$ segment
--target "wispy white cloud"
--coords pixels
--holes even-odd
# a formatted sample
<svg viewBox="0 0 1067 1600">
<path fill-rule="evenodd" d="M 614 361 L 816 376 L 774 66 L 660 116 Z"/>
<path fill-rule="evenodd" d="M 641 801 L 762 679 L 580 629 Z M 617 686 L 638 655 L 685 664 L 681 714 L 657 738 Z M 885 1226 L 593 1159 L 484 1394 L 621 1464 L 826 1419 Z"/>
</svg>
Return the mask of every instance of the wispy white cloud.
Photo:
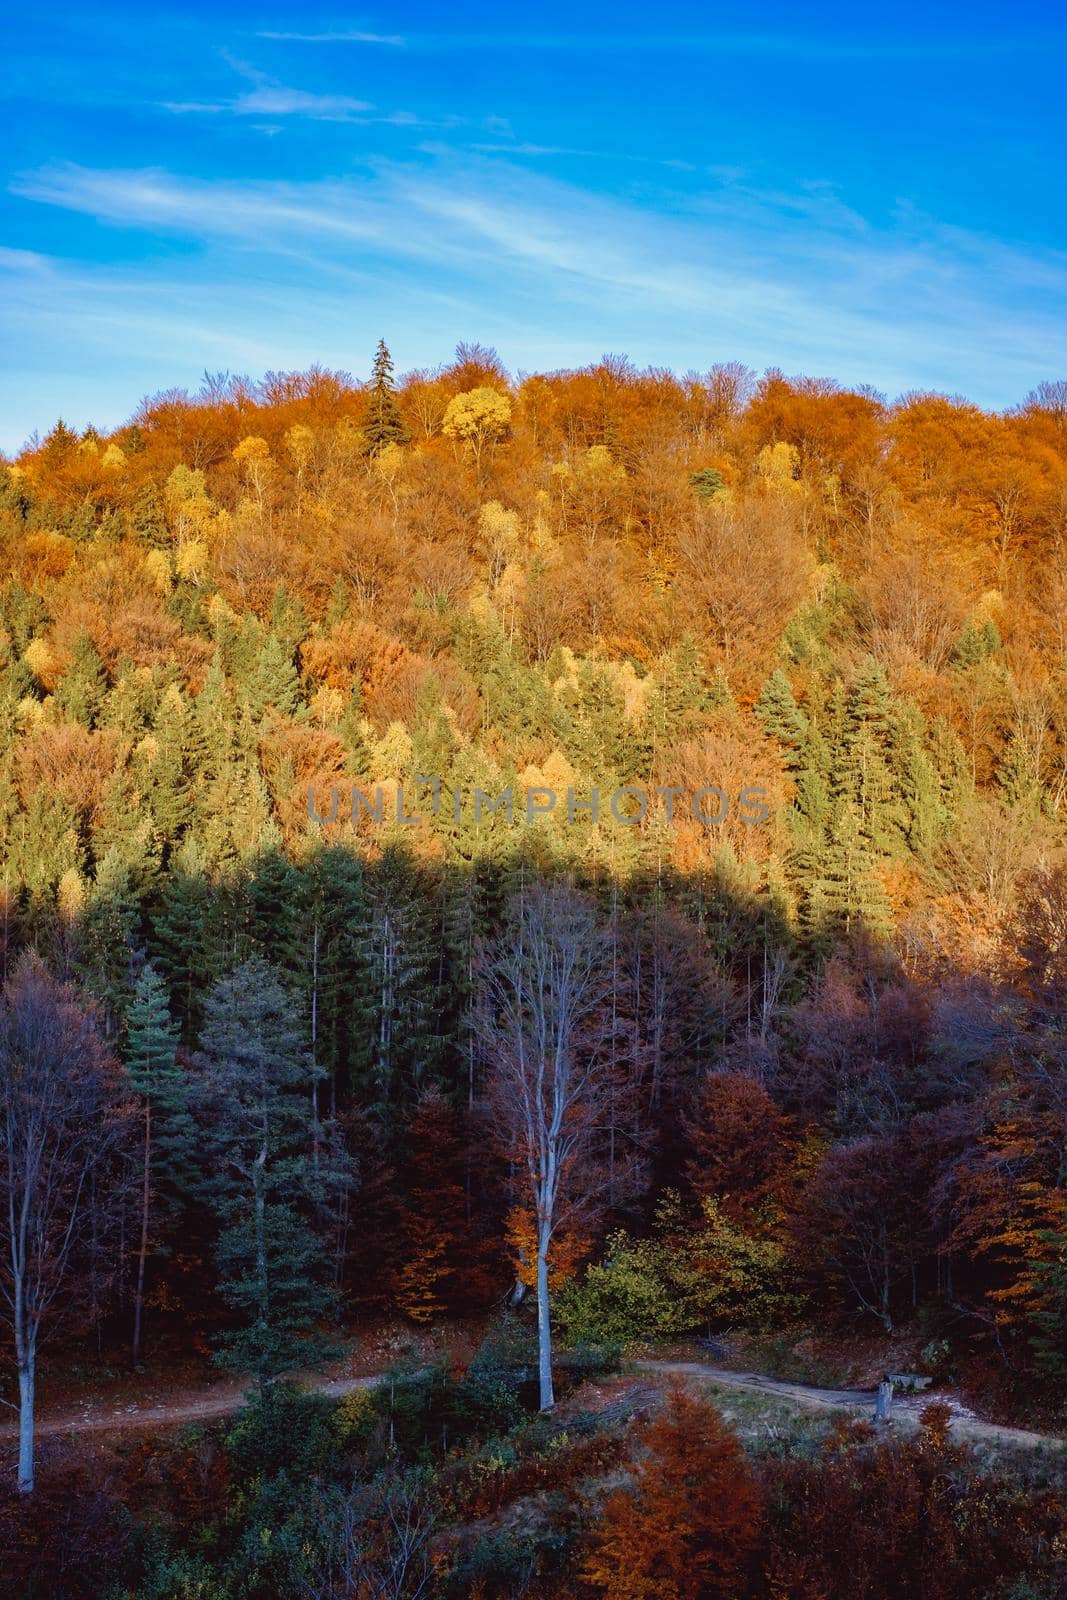
<svg viewBox="0 0 1067 1600">
<path fill-rule="evenodd" d="M 190 362 L 248 368 L 323 362 L 361 368 L 380 331 L 389 331 L 400 363 L 439 360 L 460 336 L 493 340 L 512 363 L 529 369 L 592 359 L 608 348 L 684 370 L 732 357 L 899 391 L 917 387 L 964 391 L 986 404 L 1007 404 L 1067 361 L 1067 260 L 1057 252 L 1030 250 L 940 224 L 903 204 L 891 225 L 875 225 L 829 184 L 763 192 L 739 175 L 637 200 L 600 195 L 505 161 L 439 151 L 324 182 L 192 180 L 163 170 L 110 171 L 60 165 L 24 176 L 16 187 L 20 196 L 127 229 L 123 266 L 84 268 L 8 251 L 8 276 L 22 287 L 0 310 L 39 345 L 56 343 L 57 318 L 69 317 L 68 341 L 110 338 L 124 351 L 151 352 L 159 388 Z M 112 382 L 127 369 L 111 358 Z"/>
<path fill-rule="evenodd" d="M 325 43 L 346 43 L 369 44 L 393 47 L 403 47 L 406 42 L 405 37 L 358 30 L 349 30 L 314 32 L 259 30 L 255 37 L 273 41 L 316 44 Z"/>
<path fill-rule="evenodd" d="M 251 88 L 233 96 L 213 100 L 163 101 L 160 108 L 174 114 L 229 115 L 242 118 L 275 117 L 337 123 L 379 123 L 402 127 L 415 127 L 427 125 L 416 114 L 406 110 L 380 111 L 370 101 L 351 96 L 302 90 L 288 86 L 268 76 L 257 69 L 222 52 L 223 58 L 240 75 L 252 84 Z M 279 131 L 278 125 L 268 125 L 263 131 L 274 133 Z M 447 126 L 457 119 L 448 119 Z"/>
<path fill-rule="evenodd" d="M 235 117 L 309 117 L 316 122 L 343 122 L 374 109 L 370 102 L 350 98 L 349 94 L 311 94 L 303 90 L 287 90 L 282 84 L 251 90 L 228 101 L 163 101 L 163 109 L 175 112 L 227 112 Z"/>
<path fill-rule="evenodd" d="M 289 87 L 223 51 L 223 57 L 235 72 L 252 84 L 251 88 L 237 95 L 213 101 L 169 101 L 163 103 L 163 109 L 179 114 L 227 114 L 240 116 L 305 118 L 325 122 L 341 122 L 359 119 L 375 109 L 371 102 L 346 95 L 317 93 Z"/>
<path fill-rule="evenodd" d="M 569 157 L 594 158 L 603 152 L 563 146 L 543 145 L 531 142 L 517 141 L 505 143 L 473 143 L 469 148 L 477 153 L 490 154 L 502 154 L 512 157 Z"/>
<path fill-rule="evenodd" d="M 238 116 L 268 116 L 301 117 L 327 122 L 343 122 L 360 117 L 374 109 L 372 103 L 346 96 L 319 94 L 276 85 L 264 84 L 230 99 L 215 101 L 163 102 L 163 109 L 176 114 L 228 114 Z"/>
</svg>

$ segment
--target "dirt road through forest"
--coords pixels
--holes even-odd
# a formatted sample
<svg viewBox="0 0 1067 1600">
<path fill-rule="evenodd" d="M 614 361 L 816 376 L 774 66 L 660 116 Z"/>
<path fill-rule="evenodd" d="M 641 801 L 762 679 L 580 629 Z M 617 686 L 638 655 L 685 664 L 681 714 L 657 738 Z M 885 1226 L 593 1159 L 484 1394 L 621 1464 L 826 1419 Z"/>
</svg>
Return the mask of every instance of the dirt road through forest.
<svg viewBox="0 0 1067 1600">
<path fill-rule="evenodd" d="M 238 1409 L 248 1388 L 234 1380 L 207 1388 L 176 1393 L 157 1403 L 131 1402 L 114 1406 L 95 1405 L 90 1399 L 60 1415 L 39 1417 L 36 1429 L 38 1438 L 96 1432 L 124 1432 L 138 1429 L 165 1428 L 229 1415 Z M 763 1393 L 803 1407 L 849 1411 L 873 1417 L 875 1392 L 856 1389 L 829 1389 L 789 1382 L 757 1373 L 739 1372 L 699 1362 L 647 1360 L 632 1362 L 638 1370 L 705 1380 L 724 1387 Z M 1067 1449 L 1067 1439 L 983 1421 L 949 1393 L 935 1396 L 900 1396 L 893 1402 L 892 1417 L 914 1425 L 923 1406 L 931 1398 L 945 1399 L 953 1412 L 953 1431 L 960 1437 L 1028 1448 Z M 308 1379 L 306 1388 L 335 1398 L 382 1383 L 388 1374 Z M 0 1424 L 0 1440 L 14 1440 L 18 1434 L 15 1422 Z"/>
<path fill-rule="evenodd" d="M 757 1373 L 739 1372 L 694 1362 L 644 1360 L 633 1363 L 642 1370 L 706 1379 L 721 1386 L 765 1393 L 804 1407 L 852 1411 L 873 1417 L 876 1391 L 853 1389 L 828 1389 L 788 1382 Z M 1028 1448 L 1045 1447 L 1067 1449 L 1067 1440 L 1060 1437 L 981 1421 L 952 1393 L 936 1393 L 894 1397 L 891 1414 L 893 1418 L 916 1424 L 921 1410 L 932 1399 L 944 1400 L 951 1409 L 953 1433 L 974 1440 L 981 1439 Z"/>
</svg>

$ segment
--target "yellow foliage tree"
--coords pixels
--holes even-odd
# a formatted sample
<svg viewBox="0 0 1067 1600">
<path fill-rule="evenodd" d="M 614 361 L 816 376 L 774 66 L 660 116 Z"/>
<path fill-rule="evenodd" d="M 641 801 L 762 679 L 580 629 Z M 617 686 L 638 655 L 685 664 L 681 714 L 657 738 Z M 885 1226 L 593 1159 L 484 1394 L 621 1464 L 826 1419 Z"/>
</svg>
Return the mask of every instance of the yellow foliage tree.
<svg viewBox="0 0 1067 1600">
<path fill-rule="evenodd" d="M 205 474 L 199 469 L 192 469 L 180 463 L 171 470 L 164 487 L 164 501 L 168 522 L 180 546 L 201 536 L 211 521 L 215 508 L 207 494 Z"/>
<path fill-rule="evenodd" d="M 25 663 L 43 688 L 50 689 L 54 687 L 58 674 L 58 664 L 49 642 L 43 638 L 35 638 L 30 641 L 24 653 Z"/>
<path fill-rule="evenodd" d="M 258 510 L 262 512 L 266 493 L 270 480 L 273 466 L 267 441 L 258 436 L 245 436 L 232 451 L 232 458 L 239 468 L 244 480 L 254 495 Z"/>
<path fill-rule="evenodd" d="M 172 578 L 170 562 L 165 551 L 156 549 L 147 553 L 144 562 L 145 570 L 154 587 L 161 593 L 169 593 L 171 586 Z"/>
<path fill-rule="evenodd" d="M 511 402 L 508 396 L 488 386 L 480 386 L 456 396 L 449 402 L 442 424 L 442 431 L 445 436 L 463 444 L 468 448 L 479 472 L 486 447 L 498 442 L 507 434 L 511 420 Z"/>
<path fill-rule="evenodd" d="M 478 513 L 479 532 L 484 543 L 488 559 L 490 588 L 495 589 L 506 567 L 518 551 L 520 536 L 520 519 L 515 511 L 506 509 L 495 499 L 483 505 Z"/>
</svg>

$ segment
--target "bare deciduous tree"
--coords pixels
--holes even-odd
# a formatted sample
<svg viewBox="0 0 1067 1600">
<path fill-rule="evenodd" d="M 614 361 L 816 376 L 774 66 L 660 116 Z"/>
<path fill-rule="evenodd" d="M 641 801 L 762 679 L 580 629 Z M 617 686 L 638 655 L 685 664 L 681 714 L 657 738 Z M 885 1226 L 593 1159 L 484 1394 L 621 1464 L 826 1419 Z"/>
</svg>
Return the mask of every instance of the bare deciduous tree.
<svg viewBox="0 0 1067 1600">
<path fill-rule="evenodd" d="M 99 1242 L 105 1230 L 111 1160 L 120 1150 L 127 1122 L 118 1103 L 118 1067 L 107 1051 L 95 1015 L 67 985 L 57 982 L 38 958 L 28 955 L 21 961 L 0 1000 L 0 1197 L 5 1227 L 5 1245 L 0 1266 L 0 1295 L 13 1336 L 19 1385 L 19 1492 L 30 1493 L 34 1487 L 34 1413 L 36 1360 L 41 1331 L 77 1300 L 70 1289 L 81 1252 Z"/>
<path fill-rule="evenodd" d="M 730 504 L 693 515 L 691 522 L 679 530 L 675 546 L 683 607 L 690 627 L 713 643 L 727 667 L 759 658 L 807 593 L 811 559 L 798 533 L 796 505 L 768 497 L 764 501 Z"/>
<path fill-rule="evenodd" d="M 490 1066 L 489 1091 L 503 1149 L 524 1177 L 535 1214 L 540 1404 L 546 1410 L 554 1404 L 549 1286 L 549 1264 L 552 1241 L 564 1224 L 573 1224 L 593 1207 L 607 1175 L 598 1144 L 611 1093 L 609 971 L 607 938 L 587 901 L 566 885 L 540 885 L 519 894 L 503 946 L 484 955 L 478 1024 Z"/>
<path fill-rule="evenodd" d="M 417 1470 L 391 1480 L 382 1479 L 353 1493 L 345 1502 L 319 1571 L 302 1585 L 304 1600 L 344 1600 L 357 1595 L 369 1600 L 422 1600 L 437 1592 L 437 1575 L 431 1545 L 437 1514 L 436 1500 L 426 1474 Z"/>
</svg>

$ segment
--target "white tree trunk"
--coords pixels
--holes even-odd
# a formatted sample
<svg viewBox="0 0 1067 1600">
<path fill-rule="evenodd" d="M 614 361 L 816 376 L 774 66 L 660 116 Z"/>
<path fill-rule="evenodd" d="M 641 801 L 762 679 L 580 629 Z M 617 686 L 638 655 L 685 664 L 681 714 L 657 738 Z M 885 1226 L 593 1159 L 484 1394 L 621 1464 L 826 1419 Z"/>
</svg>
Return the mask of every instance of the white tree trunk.
<svg viewBox="0 0 1067 1600">
<path fill-rule="evenodd" d="M 34 1453 L 35 1351 L 29 1349 L 18 1353 L 19 1420 L 18 1493 L 23 1494 L 33 1493 L 35 1480 Z"/>
<path fill-rule="evenodd" d="M 552 1344 L 549 1299 L 549 1279 L 547 1258 L 548 1240 L 539 1227 L 538 1234 L 537 1275 L 537 1314 L 538 1326 L 540 1409 L 544 1411 L 553 1408 L 555 1404 L 552 1377 Z"/>
</svg>

